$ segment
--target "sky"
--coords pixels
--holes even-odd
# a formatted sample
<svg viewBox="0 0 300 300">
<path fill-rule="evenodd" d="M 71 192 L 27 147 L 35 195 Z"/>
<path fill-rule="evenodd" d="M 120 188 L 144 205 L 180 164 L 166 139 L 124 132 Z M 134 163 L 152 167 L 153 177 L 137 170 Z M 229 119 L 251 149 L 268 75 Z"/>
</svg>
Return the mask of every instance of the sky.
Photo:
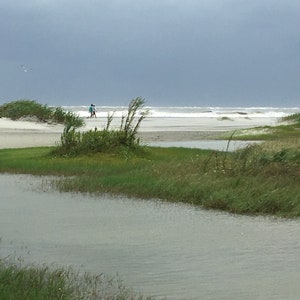
<svg viewBox="0 0 300 300">
<path fill-rule="evenodd" d="M 0 0 L 0 104 L 19 99 L 31 99 L 48 105 L 88 105 L 93 102 L 99 105 L 126 105 L 130 100 L 139 96 L 144 98 L 148 106 L 257 106 L 300 107 L 300 0 L 132 0 Z"/>
</svg>

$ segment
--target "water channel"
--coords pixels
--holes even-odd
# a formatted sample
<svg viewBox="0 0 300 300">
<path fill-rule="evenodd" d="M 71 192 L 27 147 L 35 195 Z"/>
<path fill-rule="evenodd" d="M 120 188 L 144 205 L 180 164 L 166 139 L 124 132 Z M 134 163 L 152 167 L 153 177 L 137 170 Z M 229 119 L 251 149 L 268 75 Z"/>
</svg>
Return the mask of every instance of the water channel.
<svg viewBox="0 0 300 300">
<path fill-rule="evenodd" d="M 175 147 L 194 148 L 205 149 L 223 151 L 235 151 L 239 149 L 244 148 L 250 145 L 257 144 L 261 143 L 261 141 L 232 141 L 228 142 L 227 140 L 199 140 L 195 141 L 179 141 L 181 142 L 175 141 L 160 141 L 150 142 L 146 144 L 150 146 L 163 147 Z"/>
<path fill-rule="evenodd" d="M 139 292 L 169 299 L 300 299 L 300 220 L 280 220 L 271 218 L 238 216 L 220 212 L 206 211 L 192 206 L 130 199 L 125 197 L 95 196 L 66 193 L 60 193 L 49 188 L 47 179 L 29 176 L 1 174 L 0 179 L 0 257 L 11 255 L 22 256 L 26 262 L 47 263 L 73 267 L 78 270 L 86 270 L 96 274 L 103 273 L 113 276 L 118 273 L 126 285 Z"/>
</svg>

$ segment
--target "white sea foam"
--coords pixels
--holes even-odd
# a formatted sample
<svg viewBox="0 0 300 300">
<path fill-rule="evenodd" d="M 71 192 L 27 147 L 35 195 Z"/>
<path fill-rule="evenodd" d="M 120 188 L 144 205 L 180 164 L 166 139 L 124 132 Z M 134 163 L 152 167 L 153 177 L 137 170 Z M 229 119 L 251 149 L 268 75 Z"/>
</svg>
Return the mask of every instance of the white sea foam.
<svg viewBox="0 0 300 300">
<path fill-rule="evenodd" d="M 239 119 L 271 118 L 272 119 L 281 118 L 288 115 L 300 112 L 300 107 L 290 108 L 266 107 L 147 107 L 149 110 L 148 118 L 215 118 L 223 119 L 221 118 Z M 97 110 L 97 117 L 107 117 L 108 114 L 112 114 L 116 117 L 121 117 L 127 113 L 127 107 L 121 106 L 96 106 Z M 74 112 L 84 118 L 89 116 L 88 107 L 90 106 L 64 106 L 65 110 Z"/>
</svg>

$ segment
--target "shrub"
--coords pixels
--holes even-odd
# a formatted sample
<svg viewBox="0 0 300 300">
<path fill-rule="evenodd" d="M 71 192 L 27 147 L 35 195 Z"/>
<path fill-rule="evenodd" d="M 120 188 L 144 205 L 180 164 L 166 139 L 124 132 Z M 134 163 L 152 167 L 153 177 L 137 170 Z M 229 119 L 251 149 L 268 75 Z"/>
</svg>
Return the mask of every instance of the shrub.
<svg viewBox="0 0 300 300">
<path fill-rule="evenodd" d="M 132 100 L 129 105 L 127 114 L 122 117 L 119 130 L 110 130 L 109 127 L 114 115 L 108 115 L 107 124 L 103 130 L 90 130 L 86 132 L 82 132 L 76 131 L 76 126 L 72 121 L 68 122 L 61 137 L 61 142 L 53 152 L 56 155 L 70 155 L 85 154 L 101 152 L 122 152 L 126 148 L 132 150 L 140 149 L 139 140 L 136 136 L 139 126 L 148 113 L 148 110 L 143 110 L 145 101 L 140 97 L 139 97 Z"/>
<path fill-rule="evenodd" d="M 35 116 L 41 121 L 46 121 L 51 118 L 52 110 L 51 108 L 45 105 L 42 105 L 32 100 L 17 100 L 19 101 L 14 101 L 0 106 L 0 117 L 5 117 L 13 119 L 11 120 L 16 120 L 22 117 Z"/>
<path fill-rule="evenodd" d="M 294 113 L 296 114 L 289 115 L 285 117 L 282 118 L 282 121 L 287 121 L 292 123 L 296 123 L 300 124 L 300 113 Z"/>
<path fill-rule="evenodd" d="M 70 112 L 66 112 L 60 107 L 55 108 L 40 104 L 35 101 L 31 100 L 19 100 L 3 104 L 5 105 L 0 106 L 0 117 L 6 117 L 15 120 L 19 119 L 23 117 L 36 117 L 39 121 L 44 122 L 53 122 L 65 124 L 67 127 L 72 128 L 70 127 L 78 128 L 84 125 L 84 121 L 78 116 Z"/>
<path fill-rule="evenodd" d="M 140 125 L 143 120 L 147 115 L 149 111 L 148 110 L 144 110 L 140 111 L 140 115 L 136 121 L 136 116 L 137 112 L 143 108 L 144 108 L 145 101 L 142 97 L 137 97 L 131 101 L 129 105 L 128 110 L 127 116 L 123 116 L 122 119 L 121 124 L 120 131 L 124 133 L 126 143 L 130 145 L 135 142 L 136 138 L 137 131 L 140 126 Z"/>
<path fill-rule="evenodd" d="M 77 115 L 71 112 L 68 112 L 64 113 L 64 118 L 63 122 L 65 126 L 65 128 L 68 132 L 71 128 L 76 129 L 82 127 L 84 125 L 84 121 Z"/>
</svg>

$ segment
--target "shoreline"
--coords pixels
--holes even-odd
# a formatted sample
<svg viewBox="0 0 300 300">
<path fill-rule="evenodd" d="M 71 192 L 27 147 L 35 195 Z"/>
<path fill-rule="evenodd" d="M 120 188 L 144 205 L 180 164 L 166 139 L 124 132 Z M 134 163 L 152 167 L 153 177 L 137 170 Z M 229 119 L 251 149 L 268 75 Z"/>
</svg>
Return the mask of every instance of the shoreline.
<svg viewBox="0 0 300 300">
<path fill-rule="evenodd" d="M 151 121 L 145 122 L 139 129 L 137 135 L 140 139 L 142 143 L 155 142 L 179 142 L 208 140 L 212 140 L 224 133 L 232 130 L 249 128 L 267 124 L 266 120 L 261 124 L 254 123 L 250 125 L 238 120 L 233 121 L 221 122 L 217 120 L 201 120 L 201 124 L 195 124 L 194 121 L 187 118 L 185 120 L 167 119 L 162 118 L 161 120 Z M 15 121 L 5 118 L 0 118 L 0 149 L 54 146 L 60 142 L 60 137 L 63 132 L 64 126 L 60 124 L 55 124 L 39 123 L 19 120 Z M 97 127 L 100 131 L 105 125 L 105 120 L 101 119 L 86 120 L 86 125 L 78 130 L 82 131 L 86 131 Z M 118 124 L 114 127 L 117 128 Z"/>
<path fill-rule="evenodd" d="M 55 146 L 59 141 L 60 143 L 61 132 L 44 132 L 34 131 L 18 130 L 2 131 L 0 128 L 0 149 L 19 148 L 51 146 Z M 137 135 L 143 143 L 154 142 L 173 142 L 196 141 L 212 139 L 222 133 L 224 132 L 219 131 L 158 131 L 160 132 L 155 131 L 151 132 L 139 132 Z"/>
<path fill-rule="evenodd" d="M 207 130 L 205 131 L 152 131 L 138 132 L 137 136 L 144 142 L 157 142 L 155 141 L 164 142 L 174 142 L 189 141 L 193 141 L 213 139 L 215 138 L 226 131 L 212 131 Z"/>
</svg>

